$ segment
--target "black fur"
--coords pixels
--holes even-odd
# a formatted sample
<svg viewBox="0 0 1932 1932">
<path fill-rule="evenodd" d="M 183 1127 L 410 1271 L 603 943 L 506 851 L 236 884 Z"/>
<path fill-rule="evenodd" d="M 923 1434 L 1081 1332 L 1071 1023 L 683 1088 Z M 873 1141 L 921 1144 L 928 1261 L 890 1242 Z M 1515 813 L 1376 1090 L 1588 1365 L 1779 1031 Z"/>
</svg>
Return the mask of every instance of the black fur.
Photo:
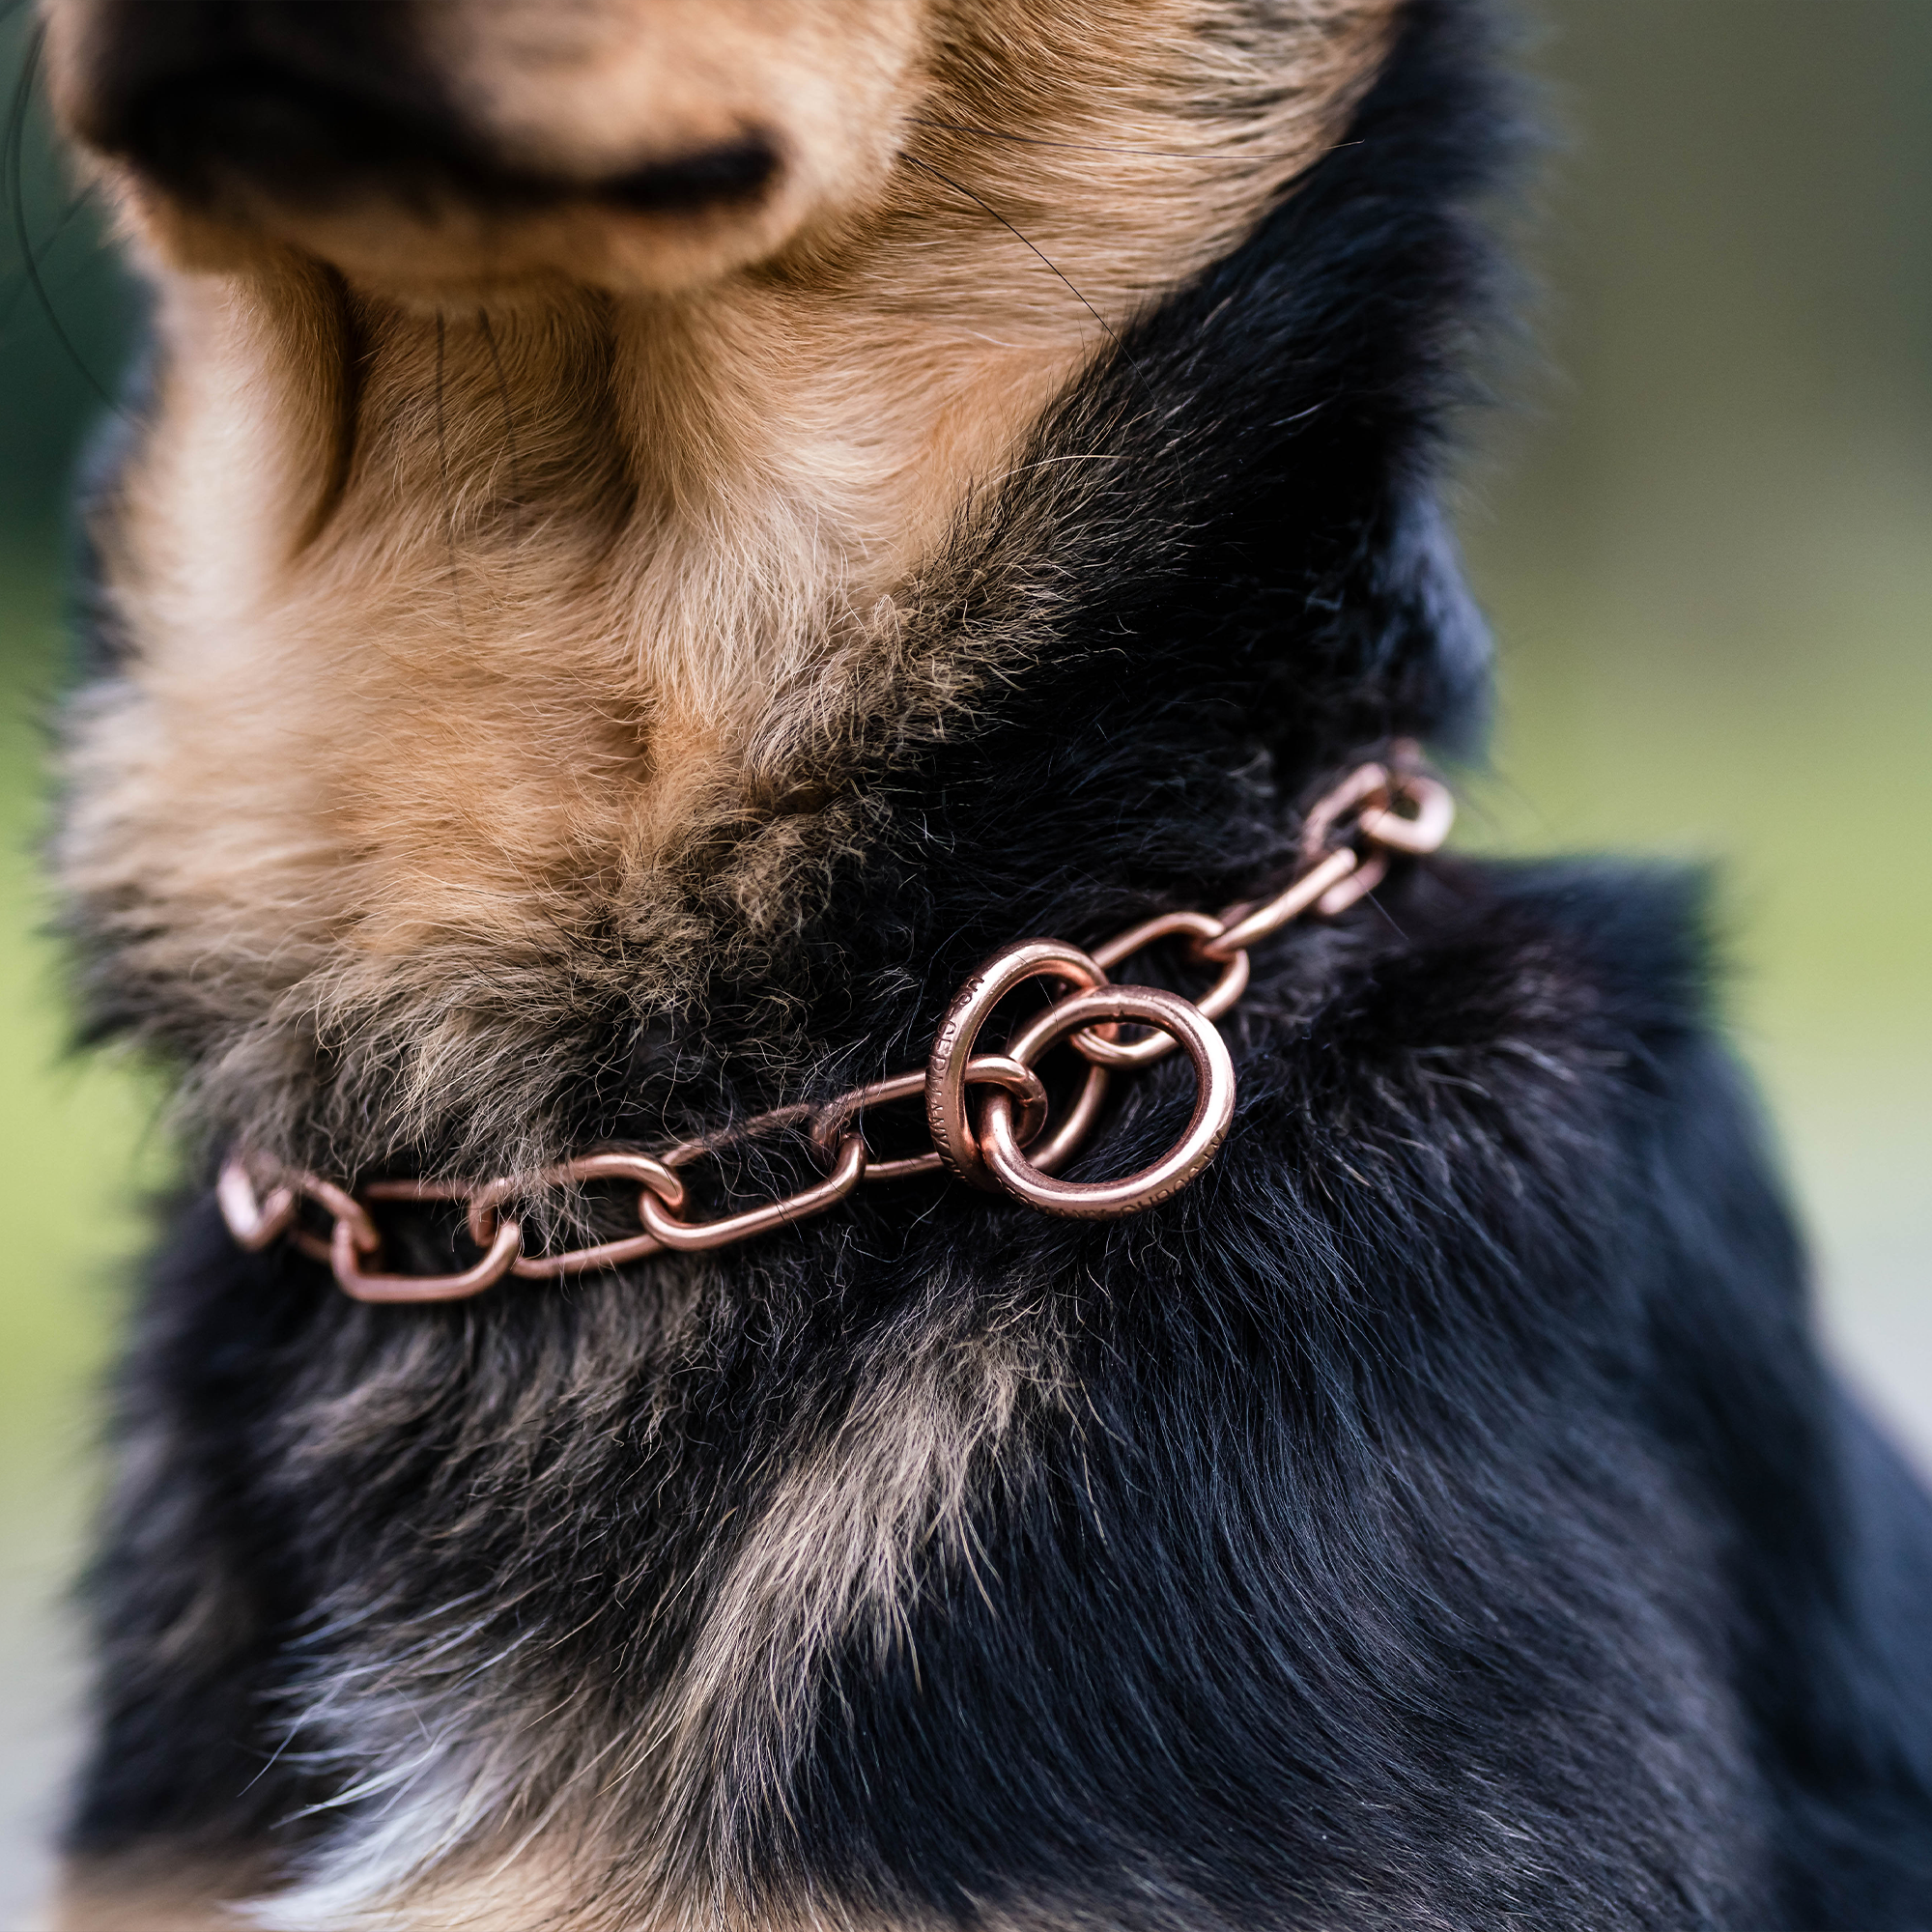
<svg viewBox="0 0 1932 1932">
<path fill-rule="evenodd" d="M 160 1838 L 312 1849 L 382 1799 L 303 1815 L 366 1772 L 319 1719 L 286 1735 L 298 1685 L 378 1686 L 484 1739 L 533 1711 L 593 1742 L 625 1734 L 677 1672 L 791 1472 L 1008 1391 L 1009 1419 L 970 1438 L 961 1528 L 915 1536 L 885 1635 L 860 1617 L 797 1654 L 813 1700 L 791 1737 L 749 1681 L 684 1767 L 645 1755 L 576 1866 L 592 1896 L 630 1901 L 654 1861 L 674 1896 L 753 1911 L 1142 1926 L 1908 1928 L 1932 1924 L 1932 1507 L 1818 1363 L 1798 1251 L 1739 1075 L 1712 1032 L 1695 883 L 1633 868 L 1413 867 L 1348 920 L 1274 946 L 1233 1031 L 1242 1099 L 1228 1148 L 1203 1182 L 1139 1219 L 1088 1227 L 952 1189 L 874 1190 L 849 1209 L 718 1259 L 416 1312 L 355 1307 L 300 1259 L 241 1257 L 197 1202 L 157 1267 L 127 1378 L 128 1476 L 97 1587 L 106 1643 L 101 1739 L 72 1836 L 97 1853 Z M 1112 463 L 1031 468 L 952 563 L 931 651 L 977 632 L 1025 638 L 1025 664 L 963 728 L 912 750 L 883 733 L 841 781 L 840 821 L 786 946 L 724 968 L 674 1037 L 615 1032 L 576 1090 L 582 1138 L 660 1131 L 666 1092 L 760 1099 L 777 1076 L 822 1091 L 919 1053 L 952 986 L 992 946 L 1036 930 L 1090 941 L 1148 907 L 1218 903 L 1280 867 L 1311 788 L 1359 749 L 1406 732 L 1467 743 L 1485 701 L 1484 647 L 1435 503 L 1435 454 L 1489 272 L 1476 217 L 1512 115 L 1472 7 L 1422 0 L 1355 129 L 1247 247 L 1149 320 L 1041 435 Z M 1093 1160 L 1121 1172 L 1169 1141 L 1189 1101 L 1184 1068 L 1134 1082 Z M 921 1363 L 923 1408 L 877 1400 Z M 534 1764 L 532 1808 L 575 1767 Z"/>
</svg>

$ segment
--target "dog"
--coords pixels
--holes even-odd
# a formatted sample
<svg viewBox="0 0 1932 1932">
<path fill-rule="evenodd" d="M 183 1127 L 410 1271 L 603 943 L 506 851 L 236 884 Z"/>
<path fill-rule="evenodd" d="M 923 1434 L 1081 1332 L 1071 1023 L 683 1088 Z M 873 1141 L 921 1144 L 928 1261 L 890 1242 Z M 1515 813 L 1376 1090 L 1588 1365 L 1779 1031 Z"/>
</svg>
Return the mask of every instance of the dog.
<svg viewBox="0 0 1932 1932">
<path fill-rule="evenodd" d="M 60 120 L 152 291 L 152 346 L 85 490 L 92 673 L 69 706 L 56 866 L 87 1023 L 165 1060 L 204 1175 L 156 1250 L 119 1383 L 115 1483 L 90 1584 L 100 1669 L 60 1926 L 614 1932 L 689 1928 L 1901 1928 L 1932 1924 L 1932 1507 L 1817 1356 L 1800 1250 L 1712 1006 L 1698 880 L 1615 863 L 1479 864 L 1402 847 L 1432 794 L 1406 745 L 1477 750 L 1489 654 L 1440 507 L 1444 464 L 1506 305 L 1492 213 L 1526 147 L 1503 25 L 1475 0 L 43 0 L 43 71 Z M 1172 1035 L 1189 1051 L 1115 1075 L 1060 1183 L 1017 1153 L 1085 1098 L 1013 1041 L 962 1152 L 943 1087 L 1021 941 L 1051 1031 L 1083 999 L 1088 1058 Z M 858 1185 L 919 1090 L 951 1166 L 1031 1182 Z M 1106 935 L 1152 919 L 1210 958 L 1155 949 L 1122 992 L 1090 970 Z M 787 1184 L 803 1190 L 715 1248 L 672 1236 Z M 836 1126 L 838 1173 L 815 1181 L 798 1110 Z M 1227 967 L 1218 1027 L 1200 1017 L 1216 937 Z"/>
</svg>

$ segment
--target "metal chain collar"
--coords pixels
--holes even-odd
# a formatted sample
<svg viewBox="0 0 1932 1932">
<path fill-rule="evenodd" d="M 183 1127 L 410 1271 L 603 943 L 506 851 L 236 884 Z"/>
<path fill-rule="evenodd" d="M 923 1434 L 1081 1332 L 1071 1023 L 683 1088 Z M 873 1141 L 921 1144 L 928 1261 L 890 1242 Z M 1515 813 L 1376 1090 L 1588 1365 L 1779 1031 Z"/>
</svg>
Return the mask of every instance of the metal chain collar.
<svg viewBox="0 0 1932 1932">
<path fill-rule="evenodd" d="M 1057 940 L 1030 939 L 1001 949 L 967 982 L 947 1010 L 926 1065 L 855 1089 L 820 1105 L 791 1105 L 655 1153 L 609 1149 L 568 1160 L 531 1179 L 470 1182 L 397 1179 L 368 1182 L 358 1191 L 243 1151 L 230 1156 L 218 1176 L 217 1198 L 230 1234 L 243 1249 L 261 1250 L 284 1236 L 330 1268 L 347 1294 L 367 1302 L 434 1302 L 474 1295 L 510 1274 L 539 1281 L 608 1268 L 664 1250 L 699 1251 L 732 1244 L 826 1211 L 865 1182 L 940 1172 L 1062 1216 L 1101 1220 L 1140 1212 L 1187 1186 L 1215 1157 L 1232 1121 L 1236 1083 L 1231 1054 L 1214 1023 L 1240 1000 L 1249 980 L 1249 948 L 1306 914 L 1332 919 L 1375 889 L 1395 854 L 1425 855 L 1442 844 L 1455 814 L 1452 796 L 1440 781 L 1405 766 L 1362 764 L 1319 801 L 1306 818 L 1296 877 L 1271 899 L 1232 905 L 1217 916 L 1192 910 L 1162 914 L 1126 929 L 1088 952 Z M 1197 1083 L 1193 1115 L 1178 1142 L 1152 1165 L 1120 1179 L 1072 1183 L 1053 1177 L 1085 1142 L 1104 1099 L 1111 1069 L 1143 1068 L 1179 1046 L 1191 1059 Z M 778 1201 L 710 1221 L 686 1220 L 683 1168 L 728 1146 L 779 1128 L 804 1128 L 827 1170 L 824 1179 Z M 503 1210 L 537 1190 L 597 1179 L 637 1182 L 639 1234 L 549 1255 L 525 1252 L 523 1224 Z M 367 1202 L 461 1202 L 480 1261 L 463 1272 L 412 1276 L 383 1271 L 383 1242 Z M 1184 934 L 1190 958 L 1220 969 L 1215 984 L 1196 1002 L 1149 985 L 1111 983 L 1108 972 L 1160 940 Z M 867 1110 L 923 1096 L 931 1149 L 906 1158 L 873 1158 L 860 1127 Z M 1023 983 L 1039 978 L 1074 989 L 1024 1024 L 1000 1053 L 976 1051 L 981 1030 L 1000 1001 Z M 1089 1063 L 1080 1092 L 1057 1124 L 1035 1063 L 1064 1038 Z M 332 1217 L 327 1240 L 296 1225 L 304 1200 Z M 1135 1039 L 1122 1037 L 1122 1022 L 1149 1030 Z"/>
</svg>

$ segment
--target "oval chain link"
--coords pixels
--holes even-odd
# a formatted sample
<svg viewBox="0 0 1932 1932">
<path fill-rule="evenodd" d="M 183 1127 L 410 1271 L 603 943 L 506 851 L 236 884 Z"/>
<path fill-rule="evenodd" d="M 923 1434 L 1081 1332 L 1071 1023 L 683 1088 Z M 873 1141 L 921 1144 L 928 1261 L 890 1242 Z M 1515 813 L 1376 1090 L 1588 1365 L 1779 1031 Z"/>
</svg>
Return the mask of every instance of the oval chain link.
<svg viewBox="0 0 1932 1932">
<path fill-rule="evenodd" d="M 425 1302 L 469 1298 L 510 1275 L 538 1281 L 607 1269 L 654 1253 L 720 1248 L 828 1211 L 862 1184 L 943 1172 L 1061 1216 L 1094 1220 L 1141 1212 L 1188 1185 L 1214 1158 L 1233 1120 L 1236 1079 L 1229 1050 L 1214 1023 L 1235 1008 L 1249 984 L 1249 949 L 1304 915 L 1333 919 L 1377 887 L 1395 855 L 1421 856 L 1440 847 L 1454 819 L 1448 787 L 1419 771 L 1372 762 L 1354 769 L 1312 808 L 1305 822 L 1296 875 L 1277 895 L 1210 913 L 1179 910 L 1144 921 L 1087 952 L 1055 940 L 1026 940 L 1003 949 L 980 968 L 947 1010 L 926 1065 L 868 1083 L 819 1105 L 794 1104 L 655 1154 L 626 1149 L 591 1151 L 527 1179 L 470 1183 L 403 1179 L 367 1182 L 357 1195 L 322 1177 L 243 1152 L 229 1156 L 216 1181 L 219 1209 L 236 1243 L 255 1252 L 285 1236 L 331 1268 L 342 1291 L 364 1302 Z M 1111 1070 L 1137 1070 L 1180 1048 L 1196 1072 L 1195 1109 L 1180 1138 L 1154 1163 L 1121 1179 L 1075 1184 L 1052 1177 L 1082 1147 L 1103 1104 Z M 828 1174 L 796 1193 L 712 1221 L 687 1219 L 688 1191 L 678 1170 L 763 1133 L 802 1127 Z M 524 1225 L 502 1209 L 540 1191 L 598 1180 L 635 1183 L 639 1233 L 551 1254 L 525 1252 Z M 460 1203 L 478 1260 L 465 1271 L 418 1275 L 384 1271 L 382 1236 L 366 1202 Z M 1199 999 L 1109 980 L 1109 972 L 1153 944 L 1184 936 L 1186 956 L 1220 973 Z M 868 1111 L 922 1098 L 930 1150 L 891 1159 L 872 1156 L 863 1131 Z M 999 1053 L 975 1052 L 980 1032 L 1009 992 L 1039 979 L 1065 988 Z M 1079 1091 L 1057 1125 L 1035 1062 L 1064 1038 L 1088 1064 Z M 304 1202 L 330 1217 L 327 1238 L 298 1224 Z M 1122 1038 L 1123 1023 L 1141 1028 L 1140 1037 Z M 968 1094 L 983 1093 L 970 1115 Z"/>
</svg>

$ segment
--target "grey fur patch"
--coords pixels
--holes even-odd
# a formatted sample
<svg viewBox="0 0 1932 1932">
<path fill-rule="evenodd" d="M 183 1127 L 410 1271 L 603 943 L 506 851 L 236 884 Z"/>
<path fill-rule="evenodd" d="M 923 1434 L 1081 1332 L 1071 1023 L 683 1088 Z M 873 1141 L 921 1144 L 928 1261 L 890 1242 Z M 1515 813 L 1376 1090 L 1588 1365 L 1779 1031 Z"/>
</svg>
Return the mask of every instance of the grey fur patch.
<svg viewBox="0 0 1932 1932">
<path fill-rule="evenodd" d="M 1029 1322 L 977 1329 L 952 1311 L 973 1306 L 958 1285 L 934 1281 L 928 1295 L 879 1335 L 830 1425 L 771 1445 L 767 1464 L 750 1472 L 745 1506 L 711 1530 L 702 1561 L 673 1588 L 697 1595 L 693 1635 L 644 1699 L 617 1705 L 558 1676 L 550 1655 L 554 1633 L 519 1624 L 514 1589 L 397 1620 L 384 1604 L 343 1601 L 313 1640 L 320 1656 L 292 1717 L 289 1746 L 340 1781 L 342 1825 L 320 1845 L 296 1886 L 251 1908 L 264 1932 L 356 1932 L 424 1923 L 412 1915 L 458 1871 L 542 1856 L 558 1875 L 546 1898 L 569 1926 L 761 1923 L 771 1911 L 823 1914 L 827 1901 L 767 1899 L 743 1843 L 783 1810 L 792 1777 L 809 1747 L 829 1662 L 855 1650 L 881 1659 L 906 1640 L 909 1614 L 935 1573 L 970 1576 L 975 1560 L 971 1509 L 995 1463 L 1024 1482 L 1029 1421 L 1069 1404 L 1059 1344 Z M 311 1410 L 307 1425 L 333 1446 L 394 1420 L 393 1402 L 433 1379 L 399 1356 L 344 1401 Z M 557 1402 L 557 1386 L 535 1377 L 511 1432 L 531 1433 Z"/>
</svg>

